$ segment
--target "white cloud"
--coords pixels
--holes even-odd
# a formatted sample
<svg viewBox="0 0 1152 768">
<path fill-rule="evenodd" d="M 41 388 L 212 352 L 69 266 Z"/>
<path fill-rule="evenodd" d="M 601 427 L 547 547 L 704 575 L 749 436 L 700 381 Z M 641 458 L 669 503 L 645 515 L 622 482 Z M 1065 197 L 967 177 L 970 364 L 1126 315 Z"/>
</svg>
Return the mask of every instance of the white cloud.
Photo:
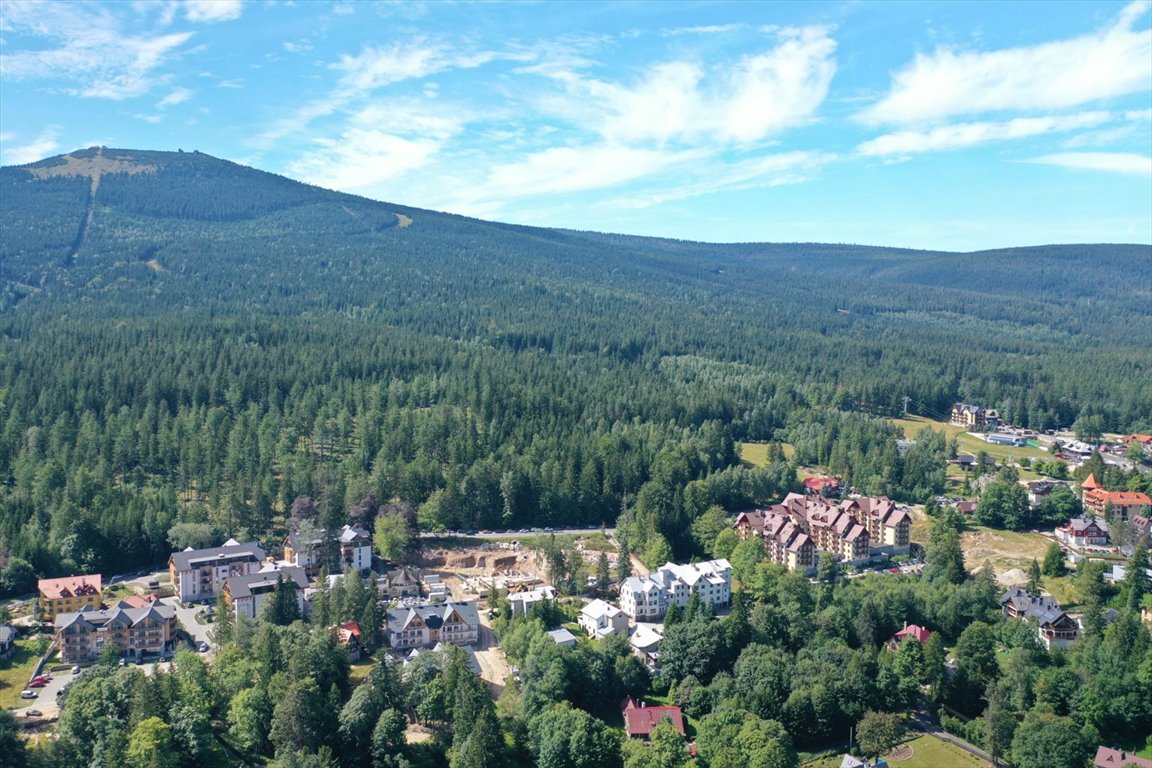
<svg viewBox="0 0 1152 768">
<path fill-rule="evenodd" d="M 317 147 L 289 165 L 291 175 L 321 186 L 343 190 L 361 190 L 395 178 L 429 164 L 443 143 L 434 139 L 409 139 L 373 129 L 352 128 L 342 132 L 338 138 L 317 140 Z"/>
<path fill-rule="evenodd" d="M 926 152 L 966 148 L 989 142 L 1016 139 L 1056 132 L 1063 132 L 1100 125 L 1108 121 L 1111 116 L 1106 112 L 1086 112 L 1065 116 L 1021 118 L 1000 122 L 977 122 L 949 125 L 922 131 L 912 130 L 890 133 L 862 143 L 856 148 L 859 154 L 872 157 L 903 156 Z"/>
<path fill-rule="evenodd" d="M 1152 177 L 1152 157 L 1133 153 L 1081 152 L 1068 152 L 1045 155 L 1031 159 L 1029 162 L 1054 165 L 1072 169 L 1092 170 L 1129 175 L 1147 176 Z"/>
<path fill-rule="evenodd" d="M 80 96 L 122 100 L 142 95 L 167 78 L 157 72 L 171 55 L 192 37 L 192 33 L 175 33 L 159 35 L 133 35 L 122 32 L 117 18 L 103 8 L 77 3 L 45 4 L 12 0 L 5 3 L 6 23 L 9 29 L 55 41 L 57 46 L 32 50 L 26 49 L 0 55 L 0 73 L 6 80 L 59 79 L 77 83 L 69 92 Z"/>
<path fill-rule="evenodd" d="M 704 154 L 701 150 L 669 151 L 626 147 L 619 145 L 594 145 L 596 146 L 554 147 L 532 153 L 521 160 L 507 164 L 496 165 L 492 170 L 487 183 L 479 196 L 506 199 L 541 194 L 565 193 L 609 187 L 647 176 L 684 162 L 701 159 Z"/>
<path fill-rule="evenodd" d="M 1032 46 L 985 52 L 938 50 L 930 55 L 918 55 L 913 62 L 896 72 L 889 92 L 878 102 L 860 112 L 856 118 L 867 124 L 921 124 L 935 122 L 962 115 L 1004 110 L 1065 109 L 1098 100 L 1152 90 L 1152 29 L 1133 29 L 1150 7 L 1147 2 L 1135 2 L 1126 7 L 1111 26 L 1084 36 Z"/>
<path fill-rule="evenodd" d="M 825 99 L 835 68 L 835 44 L 824 27 L 810 27 L 776 31 L 778 46 L 760 53 L 745 56 L 726 68 L 707 68 L 693 61 L 670 61 L 651 66 L 634 86 L 588 79 L 571 70 L 550 73 L 551 77 L 567 85 L 568 98 L 554 100 L 550 108 L 558 115 L 574 119 L 602 135 L 610 143 L 720 142 L 747 146 L 788 128 L 810 121 Z"/>
<path fill-rule="evenodd" d="M 48 126 L 35 139 L 25 145 L 2 148 L 2 165 L 21 165 L 37 161 L 52 155 L 60 148 L 57 139 L 59 132 L 58 128 L 54 126 Z"/>
<path fill-rule="evenodd" d="M 185 88 L 177 88 L 170 93 L 158 102 L 156 106 L 160 109 L 178 105 L 187 101 L 191 98 L 192 92 Z"/>
<path fill-rule="evenodd" d="M 242 0 L 184 0 L 184 9 L 186 18 L 190 21 L 197 22 L 213 23 L 238 19 L 243 13 Z"/>
</svg>

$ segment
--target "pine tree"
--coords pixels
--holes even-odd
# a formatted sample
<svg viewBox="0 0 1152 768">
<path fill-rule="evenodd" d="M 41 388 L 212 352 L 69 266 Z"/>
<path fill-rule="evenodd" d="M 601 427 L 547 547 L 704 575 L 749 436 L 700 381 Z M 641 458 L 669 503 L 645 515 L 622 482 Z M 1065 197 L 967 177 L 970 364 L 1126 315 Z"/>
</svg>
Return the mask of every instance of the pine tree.
<svg viewBox="0 0 1152 768">
<path fill-rule="evenodd" d="M 1042 582 L 1041 579 L 1041 569 L 1037 560 L 1033 559 L 1029 567 L 1029 574 L 1026 586 L 1026 592 L 1033 597 L 1039 597 L 1041 593 Z"/>
<path fill-rule="evenodd" d="M 1046 552 L 1042 568 L 1043 575 L 1055 578 L 1065 575 L 1066 571 L 1062 549 L 1058 543 L 1052 542 L 1049 546 Z"/>
<path fill-rule="evenodd" d="M 632 575 L 631 555 L 626 537 L 619 537 L 618 555 L 617 560 L 617 582 L 621 583 Z"/>
</svg>

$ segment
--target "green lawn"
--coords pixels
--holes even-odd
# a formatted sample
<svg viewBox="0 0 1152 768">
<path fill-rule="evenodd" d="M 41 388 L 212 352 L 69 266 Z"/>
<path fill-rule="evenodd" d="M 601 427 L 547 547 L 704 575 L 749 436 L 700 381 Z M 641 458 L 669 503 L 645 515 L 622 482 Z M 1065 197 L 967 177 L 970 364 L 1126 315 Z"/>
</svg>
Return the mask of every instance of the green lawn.
<svg viewBox="0 0 1152 768">
<path fill-rule="evenodd" d="M 892 419 L 893 423 L 903 428 L 907 439 L 913 439 L 917 431 L 927 426 L 936 431 L 943 431 L 948 438 L 956 437 L 959 452 L 976 455 L 981 451 L 985 452 L 999 463 L 1006 459 L 1018 460 L 1023 458 L 1036 459 L 1052 459 L 1051 454 L 1040 448 L 1030 446 L 1026 447 L 1004 446 L 991 444 L 978 437 L 967 433 L 963 428 L 955 426 L 947 422 L 930 420 L 918 415 L 903 419 Z M 1043 476 L 1029 470 L 1020 470 L 1021 479 L 1037 479 Z M 955 465 L 949 465 L 949 477 L 962 479 L 962 471 Z"/>
<path fill-rule="evenodd" d="M 353 685 L 358 685 L 364 681 L 368 676 L 376 662 L 371 657 L 362 657 L 359 661 L 351 663 L 350 668 L 350 680 Z"/>
<path fill-rule="evenodd" d="M 766 442 L 737 443 L 737 451 L 742 461 L 754 466 L 762 466 L 766 464 L 767 449 L 769 444 Z M 794 454 L 795 450 L 792 445 L 785 443 L 781 443 L 782 448 L 786 457 L 789 458 Z"/>
<path fill-rule="evenodd" d="M 990 764 L 952 745 L 928 735 L 922 735 L 906 743 L 913 748 L 913 757 L 902 761 L 889 761 L 891 768 L 990 768 Z M 803 768 L 838 768 L 843 754 L 816 759 L 802 764 Z"/>
<path fill-rule="evenodd" d="M 21 702 L 20 693 L 29 681 L 38 659 L 36 652 L 37 643 L 35 639 L 24 638 L 16 641 L 16 649 L 10 660 L 0 664 L 0 708 L 6 709 L 17 705 Z"/>
</svg>

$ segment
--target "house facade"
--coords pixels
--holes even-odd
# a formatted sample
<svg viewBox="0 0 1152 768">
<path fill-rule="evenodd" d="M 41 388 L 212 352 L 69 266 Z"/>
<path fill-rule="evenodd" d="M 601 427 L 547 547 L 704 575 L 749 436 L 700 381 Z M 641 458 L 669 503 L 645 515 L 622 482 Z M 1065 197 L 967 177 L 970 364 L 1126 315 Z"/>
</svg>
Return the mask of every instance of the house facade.
<svg viewBox="0 0 1152 768">
<path fill-rule="evenodd" d="M 475 644 L 478 640 L 480 622 L 475 604 L 469 601 L 449 602 L 388 610 L 385 614 L 389 646 L 395 649 L 404 649 L 432 647 L 440 643 L 462 646 Z"/>
<path fill-rule="evenodd" d="M 92 574 L 52 579 L 42 579 L 38 581 L 39 603 L 46 622 L 53 622 L 60 613 L 77 612 L 86 609 L 96 610 L 100 608 L 102 603 L 102 575 Z"/>
<path fill-rule="evenodd" d="M 1152 513 L 1152 499 L 1146 494 L 1140 492 L 1120 491 L 1109 491 L 1097 487 L 1095 488 L 1085 488 L 1083 496 L 1083 507 L 1101 518 L 1105 517 L 1106 511 L 1110 508 L 1114 514 L 1125 520 L 1134 515 L 1147 516 Z"/>
<path fill-rule="evenodd" d="M 694 593 L 702 602 L 715 608 L 727 607 L 731 600 L 731 565 L 724 558 L 706 562 L 682 565 L 669 562 L 647 576 L 631 576 L 620 585 L 621 608 L 625 614 L 637 620 L 658 619 L 674 604 L 683 608 Z"/>
<path fill-rule="evenodd" d="M 513 616 L 526 615 L 536 606 L 548 601 L 554 600 L 556 596 L 556 591 L 554 587 L 546 585 L 538 588 L 508 595 L 507 599 L 511 607 Z"/>
<path fill-rule="evenodd" d="M 70 663 L 95 661 L 108 646 L 116 647 L 122 656 L 134 660 L 159 657 L 173 652 L 178 644 L 176 614 L 174 607 L 157 603 L 145 608 L 90 610 L 58 614 L 54 620 L 56 642 L 63 662 Z"/>
<path fill-rule="evenodd" d="M 974 405 L 962 403 L 957 403 L 952 407 L 950 420 L 953 425 L 968 428 L 979 428 L 999 425 L 999 418 L 996 411 Z"/>
<path fill-rule="evenodd" d="M 386 571 L 377 581 L 377 591 L 380 596 L 395 599 L 406 597 L 420 597 L 420 590 L 421 578 L 420 573 L 417 569 L 406 566 L 400 566 Z"/>
<path fill-rule="evenodd" d="M 265 560 L 265 552 L 257 542 L 242 543 L 230 539 L 220 547 L 198 550 L 189 549 L 171 554 L 169 561 L 169 574 L 177 597 L 182 603 L 201 602 L 215 599 L 228 578 L 250 574 L 260 570 Z"/>
<path fill-rule="evenodd" d="M 666 720 L 670 722 L 682 736 L 686 735 L 683 715 L 680 707 L 674 706 L 648 706 L 644 701 L 638 702 L 628 698 L 622 711 L 625 729 L 630 738 L 648 739 L 655 726 Z"/>
<path fill-rule="evenodd" d="M 303 618 L 306 614 L 305 590 L 310 585 L 304 568 L 296 566 L 285 566 L 267 565 L 257 572 L 229 577 L 223 585 L 223 594 L 234 616 L 257 620 L 264 605 L 272 596 L 279 580 L 284 586 L 294 591 L 299 614 Z"/>
<path fill-rule="evenodd" d="M 371 536 L 368 531 L 360 526 L 345 525 L 337 532 L 333 546 L 339 550 L 339 562 L 341 571 L 352 569 L 363 576 L 372 568 L 372 547 Z M 324 564 L 324 551 L 327 540 L 325 531 L 314 531 L 308 534 L 296 533 L 289 534 L 282 543 L 285 561 L 293 565 L 304 568 L 308 575 L 314 576 Z"/>
<path fill-rule="evenodd" d="M 1029 619 L 1037 624 L 1039 641 L 1049 650 L 1069 647 L 1076 641 L 1079 630 L 1077 622 L 1065 613 L 1054 598 L 1047 596 L 1034 596 L 1019 588 L 1011 588 L 999 598 L 1003 614 L 1010 619 Z"/>
<path fill-rule="evenodd" d="M 627 634 L 629 625 L 628 616 L 623 610 L 605 601 L 597 599 L 582 608 L 577 620 L 580 627 L 592 638 L 601 639 L 609 635 Z"/>
<path fill-rule="evenodd" d="M 1054 532 L 1057 539 L 1066 544 L 1077 547 L 1092 546 L 1107 546 L 1110 542 L 1108 525 L 1102 520 L 1087 518 L 1072 518 L 1066 523 L 1056 528 Z"/>
</svg>

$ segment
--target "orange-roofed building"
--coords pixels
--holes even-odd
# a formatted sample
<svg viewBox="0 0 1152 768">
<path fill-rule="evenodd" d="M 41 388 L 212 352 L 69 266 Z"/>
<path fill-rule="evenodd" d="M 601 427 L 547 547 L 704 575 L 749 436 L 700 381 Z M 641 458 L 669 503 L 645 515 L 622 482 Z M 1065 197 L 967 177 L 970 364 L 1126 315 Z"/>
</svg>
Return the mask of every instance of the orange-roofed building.
<svg viewBox="0 0 1152 768">
<path fill-rule="evenodd" d="M 348 622 L 332 627 L 330 630 L 337 644 L 345 648 L 351 661 L 356 661 L 361 658 L 363 651 L 361 643 L 361 628 L 357 622 Z"/>
<path fill-rule="evenodd" d="M 659 706 L 649 707 L 644 702 L 638 703 L 629 697 L 623 709 L 624 725 L 629 737 L 648 739 L 654 727 L 665 720 L 669 720 L 682 736 L 686 735 L 683 716 L 681 708 L 676 706 Z"/>
<path fill-rule="evenodd" d="M 905 623 L 905 627 L 894 635 L 892 639 L 892 645 L 897 646 L 907 637 L 914 637 L 921 645 L 925 644 L 931 636 L 932 632 L 923 627 L 913 624 L 909 624 Z"/>
<path fill-rule="evenodd" d="M 1146 494 L 1140 492 L 1120 491 L 1109 491 L 1099 488 L 1085 490 L 1083 497 L 1083 505 L 1085 509 L 1090 510 L 1100 517 L 1104 517 L 1107 508 L 1111 507 L 1114 513 L 1124 520 L 1134 515 L 1148 516 L 1152 509 L 1152 499 Z"/>
<path fill-rule="evenodd" d="M 54 622 L 57 614 L 63 613 L 78 612 L 86 608 L 97 610 L 101 608 L 102 592 L 102 575 L 94 574 L 50 579 L 43 579 L 38 582 L 39 598 L 45 621 Z"/>
<path fill-rule="evenodd" d="M 1101 487 L 1095 478 L 1094 474 L 1090 474 L 1081 484 L 1082 489 L 1086 491 L 1100 489 Z"/>
</svg>

